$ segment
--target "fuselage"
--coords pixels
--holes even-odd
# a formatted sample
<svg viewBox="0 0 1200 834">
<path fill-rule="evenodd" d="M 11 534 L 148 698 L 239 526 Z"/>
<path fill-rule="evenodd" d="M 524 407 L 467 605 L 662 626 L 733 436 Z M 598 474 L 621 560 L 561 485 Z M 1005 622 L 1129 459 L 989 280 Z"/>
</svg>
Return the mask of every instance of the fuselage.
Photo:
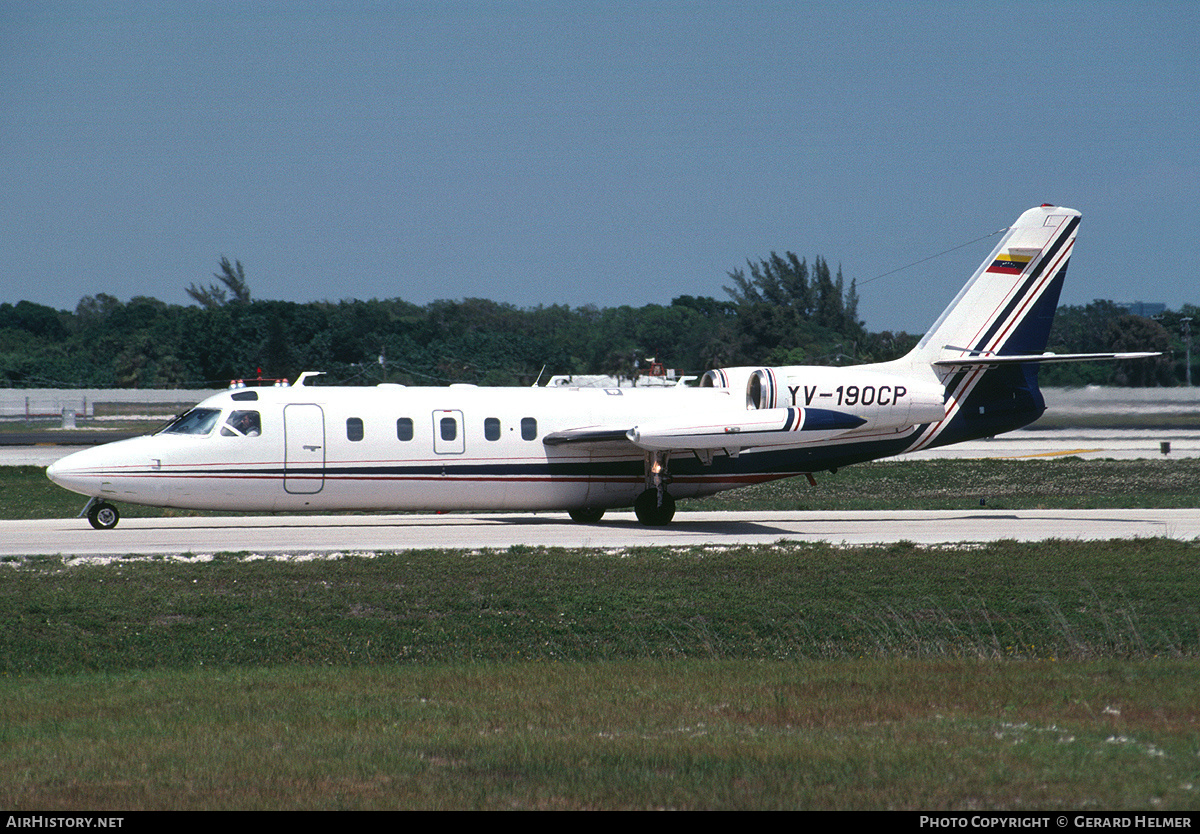
<svg viewBox="0 0 1200 834">
<path fill-rule="evenodd" d="M 600 443 L 551 445 L 543 441 L 554 432 L 589 426 L 628 426 L 704 416 L 713 420 L 746 418 L 745 394 L 740 390 L 685 387 L 661 389 L 482 388 L 468 385 L 428 388 L 383 385 L 358 388 L 307 386 L 232 389 L 202 401 L 185 417 L 160 432 L 77 452 L 50 466 L 48 476 L 62 487 L 99 499 L 155 506 L 233 511 L 375 510 L 545 510 L 628 507 L 646 487 L 647 452 L 623 439 Z M 671 461 L 671 492 L 679 498 L 706 495 L 748 484 L 821 470 L 903 451 L 911 427 L 852 431 L 841 441 L 818 440 L 789 449 L 732 449 L 733 454 L 676 454 Z"/>
</svg>

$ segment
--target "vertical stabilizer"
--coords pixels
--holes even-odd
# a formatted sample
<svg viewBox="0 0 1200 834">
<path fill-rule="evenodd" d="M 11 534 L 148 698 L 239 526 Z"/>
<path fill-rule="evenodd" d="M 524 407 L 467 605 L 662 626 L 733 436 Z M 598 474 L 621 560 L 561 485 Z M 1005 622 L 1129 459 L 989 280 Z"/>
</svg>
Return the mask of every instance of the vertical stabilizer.
<svg viewBox="0 0 1200 834">
<path fill-rule="evenodd" d="M 1044 205 L 1022 214 L 915 348 L 914 353 L 931 361 L 959 356 L 1034 354 L 1044 351 L 1081 215 L 1073 209 Z"/>
<path fill-rule="evenodd" d="M 1037 384 L 1037 363 L 986 364 L 981 361 L 989 357 L 1040 355 L 1045 350 L 1081 215 L 1073 209 L 1045 205 L 1024 211 L 903 363 L 936 373 L 945 388 L 945 420 L 924 426 L 909 451 L 998 434 L 1033 422 L 1046 408 Z M 975 362 L 954 364 L 955 359 Z"/>
</svg>

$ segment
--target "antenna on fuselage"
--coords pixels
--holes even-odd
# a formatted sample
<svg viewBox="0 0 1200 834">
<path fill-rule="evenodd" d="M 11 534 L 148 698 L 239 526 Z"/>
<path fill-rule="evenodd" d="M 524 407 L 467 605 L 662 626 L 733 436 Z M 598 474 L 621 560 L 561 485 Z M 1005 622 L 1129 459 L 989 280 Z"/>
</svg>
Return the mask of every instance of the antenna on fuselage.
<svg viewBox="0 0 1200 834">
<path fill-rule="evenodd" d="M 295 388 L 303 386 L 308 378 L 322 375 L 326 372 L 320 372 L 306 371 L 301 373 L 294 383 Z"/>
<path fill-rule="evenodd" d="M 535 388 L 537 387 L 541 377 L 545 370 L 546 366 L 547 365 L 543 365 L 535 381 L 531 387 Z"/>
</svg>

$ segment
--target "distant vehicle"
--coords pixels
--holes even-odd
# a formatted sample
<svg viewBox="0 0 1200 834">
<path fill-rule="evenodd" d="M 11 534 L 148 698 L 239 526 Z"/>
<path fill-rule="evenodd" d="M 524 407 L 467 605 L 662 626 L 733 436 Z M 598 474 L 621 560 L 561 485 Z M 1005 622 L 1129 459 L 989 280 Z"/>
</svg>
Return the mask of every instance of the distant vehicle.
<svg viewBox="0 0 1200 834">
<path fill-rule="evenodd" d="M 85 511 L 95 528 L 112 528 L 120 517 L 113 502 L 227 511 L 444 510 L 562 510 L 579 522 L 596 523 L 607 509 L 632 506 L 643 525 L 669 524 L 678 498 L 707 495 L 754 483 L 836 469 L 851 464 L 1002 433 L 1033 422 L 1046 408 L 1036 380 L 1040 363 L 1154 356 L 1150 354 L 1043 354 L 1080 220 L 1076 210 L 1045 205 L 1024 212 L 914 349 L 898 361 L 854 366 L 731 367 L 706 372 L 699 387 L 588 387 L 482 388 L 471 385 L 411 388 L 388 383 L 370 388 L 314 387 L 307 372 L 291 386 L 237 387 L 206 399 L 159 432 L 71 454 L 46 470 L 53 482 L 91 498 Z"/>
<path fill-rule="evenodd" d="M 660 374 L 645 374 L 635 378 L 617 377 L 609 375 L 554 375 L 547 380 L 546 386 L 552 388 L 655 388 L 682 387 L 696 380 L 698 376 L 677 376 L 673 371 Z"/>
</svg>

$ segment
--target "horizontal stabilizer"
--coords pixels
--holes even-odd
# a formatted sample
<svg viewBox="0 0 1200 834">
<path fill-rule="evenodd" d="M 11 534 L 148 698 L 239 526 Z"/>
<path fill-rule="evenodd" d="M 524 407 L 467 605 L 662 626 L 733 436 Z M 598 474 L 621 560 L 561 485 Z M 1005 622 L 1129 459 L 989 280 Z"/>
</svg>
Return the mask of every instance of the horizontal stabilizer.
<svg viewBox="0 0 1200 834">
<path fill-rule="evenodd" d="M 1048 353 L 1017 355 L 1003 355 L 971 351 L 972 355 L 935 360 L 932 365 L 944 368 L 994 366 L 1033 363 L 1074 362 L 1111 360 L 1127 360 L 1149 358 L 1162 355 L 1156 352 L 1113 353 L 1061 354 Z M 967 350 L 948 346 L 947 350 Z"/>
</svg>

